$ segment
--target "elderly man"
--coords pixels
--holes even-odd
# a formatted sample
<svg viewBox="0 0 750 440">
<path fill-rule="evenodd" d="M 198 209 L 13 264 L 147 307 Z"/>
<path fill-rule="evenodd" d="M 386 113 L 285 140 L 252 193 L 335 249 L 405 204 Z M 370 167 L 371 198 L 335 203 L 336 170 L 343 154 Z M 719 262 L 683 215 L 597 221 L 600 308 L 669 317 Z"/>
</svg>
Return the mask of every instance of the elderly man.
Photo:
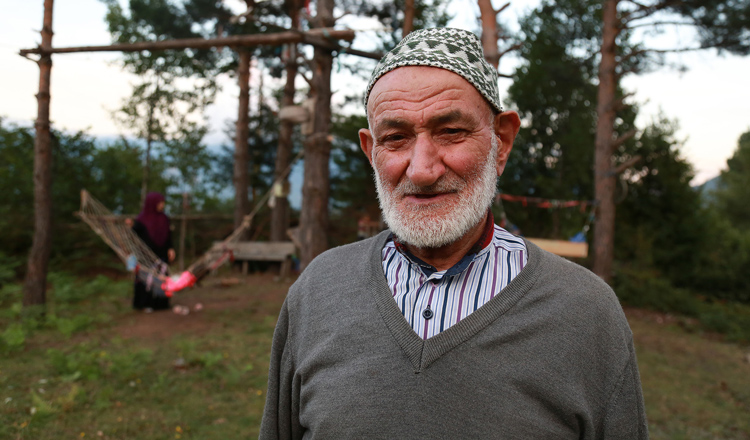
<svg viewBox="0 0 750 440">
<path fill-rule="evenodd" d="M 267 398 L 260 438 L 515 439 L 642 439 L 648 437 L 641 388 L 631 333 L 615 295 L 608 286 L 585 269 L 546 252 L 495 225 L 489 208 L 520 124 L 518 114 L 501 108 L 494 69 L 484 60 L 479 40 L 469 32 L 453 29 L 430 29 L 411 33 L 378 63 L 364 97 L 370 129 L 360 130 L 361 146 L 373 167 L 381 208 L 389 229 L 375 237 L 326 252 L 313 261 L 290 290 L 280 314 L 273 341 Z"/>
</svg>

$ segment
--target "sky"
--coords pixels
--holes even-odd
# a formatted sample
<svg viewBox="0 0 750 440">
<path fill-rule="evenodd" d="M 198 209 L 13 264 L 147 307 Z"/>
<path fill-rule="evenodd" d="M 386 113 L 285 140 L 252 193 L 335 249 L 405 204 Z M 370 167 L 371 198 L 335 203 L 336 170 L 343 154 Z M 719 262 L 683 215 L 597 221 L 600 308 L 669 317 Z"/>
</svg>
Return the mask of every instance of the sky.
<svg viewBox="0 0 750 440">
<path fill-rule="evenodd" d="M 623 83 L 625 89 L 635 93 L 633 100 L 641 105 L 640 122 L 641 128 L 660 113 L 679 122 L 678 139 L 685 140 L 682 153 L 694 167 L 696 176 L 692 184 L 699 184 L 719 174 L 735 150 L 739 136 L 750 129 L 750 88 L 746 79 L 750 68 L 750 57 L 720 56 L 707 52 L 674 55 L 673 60 L 685 64 L 689 69 L 682 73 L 667 68 L 643 75 L 626 77 Z M 82 53 L 54 55 L 51 85 L 51 120 L 56 128 L 68 130 L 85 130 L 92 135 L 111 136 L 130 133 L 113 123 L 112 112 L 129 93 L 134 78 L 117 67 L 117 53 Z M 35 95 L 38 91 L 39 71 L 35 63 L 18 55 L 20 49 L 37 47 L 41 40 L 39 33 L 43 15 L 43 0 L 0 0 L 0 65 L 0 116 L 12 122 L 30 125 L 36 116 L 37 106 Z M 58 47 L 110 44 L 110 38 L 104 22 L 106 7 L 99 0 L 56 0 L 53 21 L 53 46 Z M 207 141 L 229 143 L 223 131 L 228 120 L 236 119 L 236 98 L 239 88 L 228 78 L 220 78 L 222 91 L 208 111 L 209 121 L 212 131 Z M 454 17 L 452 25 L 474 30 L 478 11 L 475 0 L 453 0 L 449 10 Z M 536 4 L 536 0 L 515 0 L 500 18 L 512 25 L 514 18 Z M 378 24 L 371 21 L 349 22 L 357 30 L 365 30 L 354 40 L 353 47 L 367 49 L 367 37 Z M 354 80 L 336 79 L 334 89 L 365 87 Z M 500 70 L 509 73 L 513 65 L 504 59 Z M 501 98 L 511 81 L 500 79 Z M 240 0 L 228 0 L 239 8 Z M 496 7 L 505 2 L 494 0 Z"/>
</svg>

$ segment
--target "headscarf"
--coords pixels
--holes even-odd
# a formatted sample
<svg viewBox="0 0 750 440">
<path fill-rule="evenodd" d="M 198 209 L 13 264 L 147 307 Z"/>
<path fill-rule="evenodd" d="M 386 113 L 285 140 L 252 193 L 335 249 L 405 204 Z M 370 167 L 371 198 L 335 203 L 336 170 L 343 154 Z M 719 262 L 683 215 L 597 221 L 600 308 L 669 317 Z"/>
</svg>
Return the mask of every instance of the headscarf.
<svg viewBox="0 0 750 440">
<path fill-rule="evenodd" d="M 144 225 L 152 242 L 157 246 L 163 246 L 168 240 L 170 223 L 168 218 L 165 213 L 157 210 L 158 205 L 165 200 L 164 196 L 157 192 L 149 192 L 146 197 L 142 211 L 138 216 L 136 220 Z"/>
</svg>

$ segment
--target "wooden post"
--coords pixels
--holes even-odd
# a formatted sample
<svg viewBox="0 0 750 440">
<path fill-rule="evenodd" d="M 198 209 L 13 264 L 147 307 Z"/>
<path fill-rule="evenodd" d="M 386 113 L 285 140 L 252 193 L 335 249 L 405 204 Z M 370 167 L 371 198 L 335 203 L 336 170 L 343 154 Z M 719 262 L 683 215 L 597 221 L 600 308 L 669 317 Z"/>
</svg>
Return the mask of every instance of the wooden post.
<svg viewBox="0 0 750 440">
<path fill-rule="evenodd" d="M 593 272 L 607 282 L 611 282 L 614 255 L 615 203 L 614 204 L 615 174 L 610 172 L 612 165 L 612 150 L 616 112 L 614 105 L 617 85 L 616 70 L 617 63 L 616 58 L 617 52 L 616 39 L 619 32 L 617 13 L 618 0 L 605 0 L 603 11 L 603 31 L 599 77 L 594 169 L 595 198 L 598 203 L 594 228 L 593 247 Z"/>
<path fill-rule="evenodd" d="M 312 84 L 315 101 L 313 115 L 313 134 L 308 137 L 305 143 L 305 159 L 302 208 L 300 222 L 300 231 L 302 245 L 301 254 L 301 264 L 302 270 L 318 255 L 328 248 L 327 234 L 329 215 L 328 211 L 329 193 L 329 169 L 330 147 L 329 133 L 331 117 L 331 77 L 333 58 L 331 50 L 317 46 L 314 51 Z M 318 0 L 318 12 L 315 21 L 317 27 L 331 27 L 334 23 L 333 12 L 334 0 Z"/>
<path fill-rule="evenodd" d="M 187 227 L 188 216 L 189 206 L 189 196 L 187 192 L 184 192 L 182 196 L 182 216 L 180 228 L 180 236 L 179 240 L 180 242 L 179 265 L 179 270 L 183 271 L 185 267 L 184 260 L 186 248 L 185 247 Z"/>
<path fill-rule="evenodd" d="M 240 90 L 238 102 L 238 116 L 236 124 L 235 141 L 234 166 L 235 204 L 234 213 L 234 227 L 238 228 L 242 223 L 244 217 L 249 211 L 248 188 L 249 184 L 248 179 L 248 148 L 249 126 L 249 92 L 250 70 L 251 53 L 246 50 L 239 50 L 238 82 Z"/>
<path fill-rule="evenodd" d="M 41 32 L 42 41 L 41 46 L 42 53 L 38 62 L 40 71 L 39 86 L 39 91 L 37 95 L 38 107 L 38 114 L 35 123 L 36 136 L 34 146 L 34 233 L 31 248 L 29 254 L 23 292 L 23 306 L 45 305 L 46 299 L 46 293 L 48 265 L 51 248 L 51 236 L 52 220 L 51 215 L 52 201 L 51 197 L 52 175 L 52 151 L 49 112 L 50 114 L 50 91 L 52 60 L 50 52 L 52 45 L 52 36 L 53 0 L 44 0 L 44 7 L 43 26 Z"/>
<path fill-rule="evenodd" d="M 154 138 L 154 129 L 156 105 L 156 100 L 158 99 L 159 85 L 159 76 L 157 73 L 156 78 L 156 85 L 155 90 L 148 99 L 148 117 L 146 131 L 146 148 L 144 153 L 142 179 L 141 196 L 141 206 L 145 206 L 145 202 L 150 183 L 151 155 Z"/>
<path fill-rule="evenodd" d="M 289 183 L 286 171 L 291 161 L 293 145 L 292 138 L 294 123 L 288 120 L 281 120 L 280 125 L 274 177 L 276 184 L 281 188 L 274 188 L 274 203 L 271 216 L 271 241 L 283 241 L 287 240 L 286 232 L 289 227 L 290 222 L 288 194 Z M 287 56 L 285 62 L 286 82 L 284 88 L 282 100 L 282 108 L 294 105 L 295 83 L 298 71 L 297 60 L 297 43 L 289 43 Z M 298 28 L 300 23 L 299 14 L 300 4 L 298 0 L 288 2 L 288 13 L 292 20 L 292 29 Z"/>
</svg>

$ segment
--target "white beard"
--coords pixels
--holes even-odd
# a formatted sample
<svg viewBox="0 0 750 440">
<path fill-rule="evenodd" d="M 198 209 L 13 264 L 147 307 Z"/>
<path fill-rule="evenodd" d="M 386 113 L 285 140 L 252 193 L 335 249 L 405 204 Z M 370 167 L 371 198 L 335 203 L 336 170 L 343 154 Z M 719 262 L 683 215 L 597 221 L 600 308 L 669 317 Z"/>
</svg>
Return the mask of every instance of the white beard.
<svg viewBox="0 0 750 440">
<path fill-rule="evenodd" d="M 496 161 L 498 146 L 497 138 L 493 134 L 490 153 L 482 169 L 462 179 L 453 173 L 444 175 L 434 184 L 427 187 L 420 187 L 415 185 L 405 177 L 394 188 L 383 182 L 376 167 L 374 167 L 377 192 L 380 205 L 386 223 L 401 242 L 420 248 L 439 248 L 458 241 L 484 219 L 496 193 Z M 427 205 L 409 205 L 404 198 L 404 194 L 432 193 L 453 192 L 457 193 L 448 200 Z"/>
</svg>

